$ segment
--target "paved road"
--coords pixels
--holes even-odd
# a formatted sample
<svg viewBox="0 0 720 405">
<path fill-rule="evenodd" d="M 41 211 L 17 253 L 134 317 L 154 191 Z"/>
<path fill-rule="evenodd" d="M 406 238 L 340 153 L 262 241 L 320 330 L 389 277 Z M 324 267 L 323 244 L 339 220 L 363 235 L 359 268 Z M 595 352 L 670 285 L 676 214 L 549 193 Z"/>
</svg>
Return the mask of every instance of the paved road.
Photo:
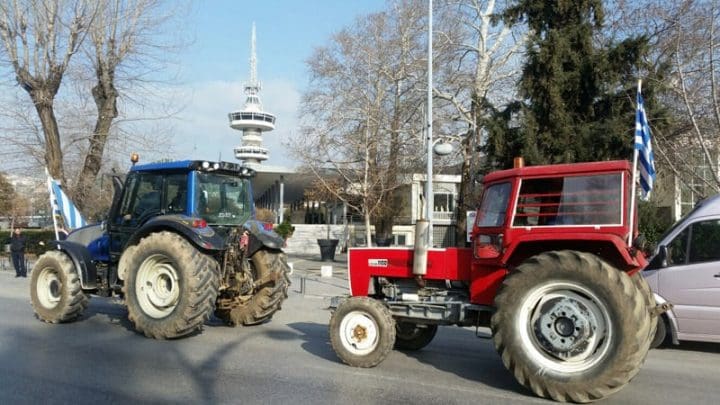
<svg viewBox="0 0 720 405">
<path fill-rule="evenodd" d="M 489 341 L 475 338 L 473 330 L 451 327 L 441 328 L 435 340 L 423 351 L 411 354 L 392 352 L 385 362 L 373 369 L 358 369 L 345 366 L 337 360 L 328 342 L 328 296 L 344 292 L 346 283 L 342 264 L 336 264 L 333 278 L 319 278 L 319 263 L 309 259 L 293 258 L 295 270 L 290 297 L 271 323 L 255 327 L 231 329 L 211 320 L 200 335 L 173 341 L 157 341 L 145 338 L 132 331 L 124 307 L 112 300 L 94 297 L 83 317 L 75 323 L 60 325 L 44 324 L 33 317 L 28 296 L 28 279 L 16 279 L 12 271 L 0 271 L 0 404 L 23 403 L 182 403 L 373 404 L 377 403 L 450 404 L 484 403 L 489 404 L 547 403 L 519 387 L 503 366 Z M 630 385 L 603 403 L 634 404 L 716 404 L 720 395 L 720 345 L 687 344 L 676 348 L 652 351 L 643 369 Z M 299 292 L 301 275 L 306 277 L 304 295 Z"/>
</svg>

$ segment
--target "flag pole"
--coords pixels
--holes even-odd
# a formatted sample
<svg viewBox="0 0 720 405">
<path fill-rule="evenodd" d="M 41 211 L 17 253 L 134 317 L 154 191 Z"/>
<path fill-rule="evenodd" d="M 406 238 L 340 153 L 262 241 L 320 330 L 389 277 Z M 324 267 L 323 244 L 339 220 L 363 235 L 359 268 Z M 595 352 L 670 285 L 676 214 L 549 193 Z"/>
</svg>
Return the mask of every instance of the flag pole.
<svg viewBox="0 0 720 405">
<path fill-rule="evenodd" d="M 637 110 L 638 106 L 636 104 L 636 110 L 635 129 L 633 132 L 633 161 L 631 186 L 629 218 L 629 226 L 628 245 L 631 246 L 633 241 L 634 228 L 635 224 L 634 222 L 636 203 L 635 205 L 636 196 L 637 170 L 638 154 L 638 150 L 635 146 L 635 142 L 637 131 L 638 120 L 637 119 Z M 636 99 L 637 104 L 637 94 L 640 94 L 642 81 L 640 78 L 638 81 Z"/>
<path fill-rule="evenodd" d="M 53 200 L 54 194 L 52 187 L 52 180 L 48 172 L 47 168 L 45 169 L 47 180 L 48 189 L 49 193 L 50 205 L 51 216 L 52 216 L 55 235 L 55 240 L 59 240 L 59 235 L 56 214 L 55 205 Z"/>
</svg>

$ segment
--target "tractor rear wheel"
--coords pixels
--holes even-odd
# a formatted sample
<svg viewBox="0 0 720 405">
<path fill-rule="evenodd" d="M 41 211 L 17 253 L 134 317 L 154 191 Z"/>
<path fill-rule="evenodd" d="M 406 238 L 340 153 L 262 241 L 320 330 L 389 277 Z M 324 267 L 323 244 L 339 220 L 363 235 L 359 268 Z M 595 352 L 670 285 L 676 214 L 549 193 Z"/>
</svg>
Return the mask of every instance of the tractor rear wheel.
<svg viewBox="0 0 720 405">
<path fill-rule="evenodd" d="M 339 305 L 332 315 L 329 324 L 329 332 L 332 346 L 335 352 L 342 361 L 350 366 L 366 368 L 373 367 L 383 361 L 393 347 L 396 337 L 395 322 L 388 308 L 380 301 L 367 297 L 351 297 Z"/>
<path fill-rule="evenodd" d="M 651 320 L 644 295 L 639 291 L 631 278 L 594 255 L 575 251 L 554 251 L 531 257 L 515 269 L 504 281 L 495 299 L 497 310 L 491 320 L 494 344 L 504 363 L 520 383 L 541 397 L 551 398 L 557 401 L 588 402 L 605 397 L 619 390 L 637 374 L 647 355 Z"/>
<path fill-rule="evenodd" d="M 231 298 L 218 298 L 217 309 L 214 314 L 231 326 L 240 325 L 250 326 L 269 321 L 276 312 L 281 309 L 282 302 L 288 297 L 287 293 L 290 282 L 288 275 L 289 268 L 285 254 L 279 251 L 259 250 L 250 257 L 250 269 L 254 286 L 249 294 Z"/>
<path fill-rule="evenodd" d="M 199 251 L 185 239 L 174 233 L 164 231 L 157 233 L 153 233 L 141 240 L 135 249 L 128 250 L 128 270 L 123 288 L 130 320 L 134 325 L 136 330 L 151 338 L 164 339 L 181 337 L 200 330 L 212 312 L 219 288 L 218 263 L 212 258 Z"/>
<path fill-rule="evenodd" d="M 432 324 L 417 324 L 409 322 L 396 322 L 396 338 L 394 347 L 399 350 L 416 351 L 421 349 L 428 345 L 432 341 L 436 334 L 439 326 Z"/>
<path fill-rule="evenodd" d="M 652 310 L 656 306 L 654 295 L 646 279 L 642 275 L 640 271 L 632 276 L 632 279 L 638 290 L 645 298 L 647 309 L 650 315 L 650 327 L 648 336 L 649 348 L 653 348 L 652 344 L 655 338 L 659 322 L 661 322 L 661 317 L 654 314 Z"/>
<path fill-rule="evenodd" d="M 69 322 L 78 318 L 88 305 L 88 298 L 82 290 L 79 277 L 72 261 L 65 253 L 56 250 L 47 252 L 40 256 L 33 268 L 30 283 L 31 304 L 37 317 L 43 321 L 51 323 Z"/>
</svg>

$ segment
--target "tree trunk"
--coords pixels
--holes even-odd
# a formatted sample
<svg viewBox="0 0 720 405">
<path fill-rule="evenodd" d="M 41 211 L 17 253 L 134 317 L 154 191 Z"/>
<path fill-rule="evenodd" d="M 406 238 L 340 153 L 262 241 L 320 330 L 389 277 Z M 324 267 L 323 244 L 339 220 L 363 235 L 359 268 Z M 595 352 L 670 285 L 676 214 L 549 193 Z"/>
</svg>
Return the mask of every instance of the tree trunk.
<svg viewBox="0 0 720 405">
<path fill-rule="evenodd" d="M 466 211 L 470 209 L 474 206 L 473 180 L 471 170 L 472 144 L 471 140 L 473 135 L 471 130 L 460 145 L 463 147 L 463 158 L 460 188 L 456 209 L 456 246 L 463 247 L 466 245 L 466 234 L 467 230 L 466 217 Z"/>
<path fill-rule="evenodd" d="M 369 248 L 372 244 L 372 240 L 371 225 L 370 217 L 369 213 L 366 212 L 364 216 L 365 224 L 366 242 L 366 244 Z"/>
<path fill-rule="evenodd" d="M 98 116 L 93 134 L 90 139 L 90 143 L 89 148 L 85 157 L 84 164 L 80 173 L 74 195 L 76 204 L 81 210 L 86 208 L 86 202 L 91 193 L 96 179 L 102 165 L 104 150 L 112 123 L 118 114 L 117 109 L 117 92 L 112 84 L 104 86 L 99 82 L 92 90 L 98 111 Z"/>
<path fill-rule="evenodd" d="M 378 214 L 375 226 L 375 230 L 376 238 L 386 238 L 391 237 L 395 219 L 400 211 L 398 194 L 396 188 L 400 155 L 400 113 L 401 109 L 400 88 L 400 81 L 396 81 L 395 85 L 393 115 L 390 130 L 390 149 L 386 184 L 385 188 L 389 190 L 386 197 L 386 202 L 381 208 Z"/>
<path fill-rule="evenodd" d="M 56 118 L 54 114 L 53 105 L 53 99 L 50 91 L 38 90 L 34 90 L 29 92 L 37 112 L 42 125 L 45 143 L 45 163 L 49 173 L 53 178 L 60 181 L 65 185 L 65 179 L 62 160 L 63 156 L 61 146 L 60 136 Z"/>
</svg>

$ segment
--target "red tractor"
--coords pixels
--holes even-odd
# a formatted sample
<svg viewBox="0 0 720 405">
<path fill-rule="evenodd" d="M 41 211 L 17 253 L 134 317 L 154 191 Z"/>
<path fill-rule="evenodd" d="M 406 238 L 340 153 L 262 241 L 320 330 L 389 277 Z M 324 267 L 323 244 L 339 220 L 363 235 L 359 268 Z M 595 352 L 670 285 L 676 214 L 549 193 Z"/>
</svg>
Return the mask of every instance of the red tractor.
<svg viewBox="0 0 720 405">
<path fill-rule="evenodd" d="M 355 367 L 372 367 L 383 361 L 393 347 L 403 350 L 419 350 L 431 342 L 439 325 L 490 326 L 495 346 L 505 365 L 520 383 L 538 395 L 559 401 L 588 402 L 599 399 L 619 390 L 636 375 L 645 359 L 656 324 L 657 309 L 647 284 L 637 272 L 647 264 L 644 255 L 628 243 L 631 231 L 630 205 L 631 165 L 625 161 L 602 162 L 523 167 L 495 172 L 483 178 L 484 192 L 472 231 L 472 248 L 427 249 L 426 255 L 410 248 L 354 248 L 349 250 L 348 267 L 351 297 L 340 301 L 332 315 L 329 326 L 332 346 L 342 361 Z"/>
</svg>

